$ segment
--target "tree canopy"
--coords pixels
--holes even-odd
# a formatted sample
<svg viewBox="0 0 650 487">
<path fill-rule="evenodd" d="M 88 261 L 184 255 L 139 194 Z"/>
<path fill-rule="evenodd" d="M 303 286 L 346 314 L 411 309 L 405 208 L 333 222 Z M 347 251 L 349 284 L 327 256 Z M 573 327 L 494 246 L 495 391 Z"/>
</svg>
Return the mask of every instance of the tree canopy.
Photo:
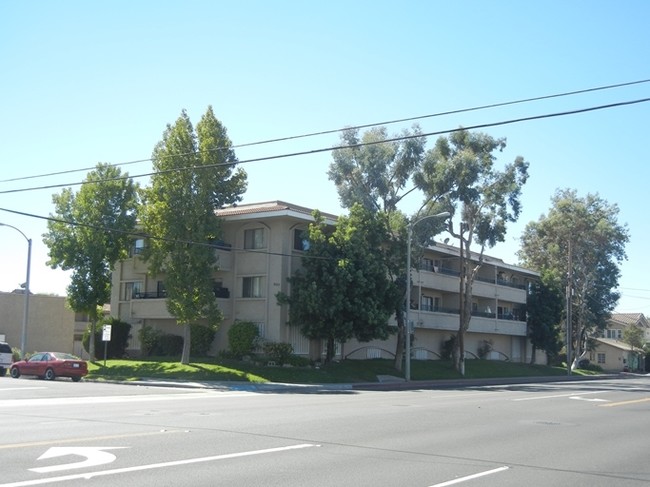
<svg viewBox="0 0 650 487">
<path fill-rule="evenodd" d="M 531 356 L 531 364 L 536 364 L 536 350 L 542 350 L 550 357 L 554 357 L 560 352 L 562 345 L 560 338 L 560 328 L 563 310 L 563 294 L 561 288 L 561 282 L 558 276 L 549 271 L 543 271 L 540 281 L 531 283 L 528 289 L 526 308 L 528 335 L 533 348 Z"/>
<path fill-rule="evenodd" d="M 609 203 L 595 193 L 580 197 L 574 189 L 557 190 L 551 201 L 552 205 L 547 215 L 542 215 L 539 220 L 528 224 L 521 238 L 520 258 L 523 264 L 543 271 L 548 270 L 562 277 L 565 288 L 569 284 L 571 291 L 571 351 L 576 358 L 585 348 L 588 335 L 605 328 L 607 321 L 619 298 L 619 294 L 616 290 L 620 273 L 619 264 L 626 258 L 625 245 L 629 239 L 627 227 L 618 223 L 618 207 Z M 572 282 L 567 282 L 569 274 Z"/>
<path fill-rule="evenodd" d="M 314 213 L 315 221 L 309 228 L 309 246 L 302 260 L 303 266 L 289 280 L 291 288 L 290 295 L 278 295 L 279 303 L 289 303 L 290 324 L 301 328 L 302 334 L 309 338 L 325 340 L 327 344 L 326 363 L 332 359 L 336 342 L 344 343 L 353 338 L 362 342 L 374 339 L 386 339 L 389 333 L 388 321 L 393 311 L 396 291 L 392 282 L 387 279 L 387 269 L 381 254 L 376 251 L 383 245 L 385 223 L 381 221 L 381 217 L 356 204 L 351 209 L 349 216 L 340 217 L 335 228 L 328 227 L 319 212 Z"/>
<path fill-rule="evenodd" d="M 163 274 L 169 312 L 183 328 L 184 343 L 181 362 L 188 363 L 190 358 L 191 324 L 201 322 L 217 327 L 222 318 L 214 293 L 213 273 L 219 267 L 213 242 L 220 238 L 221 227 L 215 209 L 238 202 L 246 187 L 246 173 L 240 168 L 234 168 L 238 162 L 226 129 L 214 115 L 212 107 L 209 107 L 194 130 L 187 113 L 183 111 L 175 123 L 167 126 L 162 139 L 155 147 L 152 157 L 155 173 L 151 178 L 151 185 L 143 191 L 142 225 L 149 237 L 143 255 L 148 262 L 152 273 Z"/>
<path fill-rule="evenodd" d="M 110 301 L 111 272 L 115 263 L 126 256 L 132 240 L 132 233 L 135 226 L 138 206 L 137 185 L 117 168 L 108 164 L 99 164 L 87 176 L 77 194 L 68 187 L 52 197 L 56 212 L 48 222 L 48 232 L 42 236 L 49 249 L 49 265 L 53 268 L 59 267 L 64 270 L 72 270 L 71 281 L 67 289 L 68 303 L 74 311 L 88 314 L 93 331 L 98 318 L 98 309 Z M 94 341 L 90 341 L 90 359 L 94 359 Z"/>
<path fill-rule="evenodd" d="M 404 320 L 406 283 L 405 278 L 406 231 L 407 219 L 398 208 L 398 204 L 408 195 L 417 189 L 412 183 L 413 175 L 422 162 L 424 156 L 426 140 L 418 126 L 414 125 L 411 130 L 405 130 L 398 136 L 390 137 L 385 127 L 377 127 L 369 130 L 360 135 L 358 129 L 348 129 L 341 134 L 341 148 L 333 151 L 333 159 L 328 172 L 329 178 L 335 183 L 342 206 L 349 209 L 358 204 L 370 212 L 381 216 L 380 220 L 384 225 L 384 244 L 372 252 L 380 253 L 384 261 L 388 279 L 396 289 L 394 296 L 393 311 L 396 317 L 398 330 L 395 358 L 395 366 L 398 370 L 402 369 L 405 331 Z"/>
<path fill-rule="evenodd" d="M 484 133 L 459 130 L 446 137 L 438 138 L 434 148 L 427 152 L 420 170 L 414 176 L 415 185 L 425 194 L 425 203 L 440 208 L 439 197 L 444 194 L 442 206 L 452 213 L 448 230 L 450 234 L 459 240 L 462 265 L 460 279 L 460 312 L 459 327 L 454 358 L 458 370 L 464 375 L 464 335 L 470 324 L 472 299 L 472 284 L 481 264 L 485 247 L 493 247 L 496 243 L 504 241 L 508 223 L 516 221 L 521 210 L 521 191 L 528 178 L 528 163 L 520 156 L 516 157 L 513 163 L 506 164 L 501 171 L 496 168 L 496 151 L 502 151 L 506 145 L 506 139 L 496 139 Z M 480 246 L 478 264 L 472 260 L 471 246 L 473 242 Z M 460 220 L 458 227 L 454 227 L 453 216 Z"/>
</svg>

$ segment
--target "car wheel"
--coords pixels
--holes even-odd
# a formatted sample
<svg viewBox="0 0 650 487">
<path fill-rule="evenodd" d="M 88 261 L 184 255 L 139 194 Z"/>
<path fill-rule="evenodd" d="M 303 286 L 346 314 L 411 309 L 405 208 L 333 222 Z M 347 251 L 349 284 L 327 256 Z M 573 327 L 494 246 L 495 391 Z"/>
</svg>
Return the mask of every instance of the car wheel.
<svg viewBox="0 0 650 487">
<path fill-rule="evenodd" d="M 12 378 L 19 378 L 21 374 L 19 369 L 17 368 L 19 367 L 12 367 L 10 370 L 10 374 Z"/>
<path fill-rule="evenodd" d="M 55 378 L 55 374 L 53 370 L 54 369 L 48 368 L 45 372 L 44 379 L 47 380 L 54 380 Z"/>
<path fill-rule="evenodd" d="M 7 369 L 3 367 L 1 368 L 0 369 L 0 377 L 4 377 L 6 375 L 7 371 Z"/>
<path fill-rule="evenodd" d="M 78 376 L 75 376 L 71 377 L 72 381 L 75 382 L 79 382 L 81 379 L 82 378 Z"/>
</svg>

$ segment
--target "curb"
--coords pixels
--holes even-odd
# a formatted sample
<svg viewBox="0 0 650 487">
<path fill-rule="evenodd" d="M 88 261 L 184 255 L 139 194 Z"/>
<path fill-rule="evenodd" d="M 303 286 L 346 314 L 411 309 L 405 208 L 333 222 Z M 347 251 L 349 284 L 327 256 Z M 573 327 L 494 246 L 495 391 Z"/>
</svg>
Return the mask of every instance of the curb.
<svg viewBox="0 0 650 487">
<path fill-rule="evenodd" d="M 88 382 L 123 384 L 147 387 L 162 387 L 207 390 L 233 391 L 267 393 L 272 392 L 313 393 L 332 392 L 375 391 L 397 391 L 439 389 L 449 389 L 504 385 L 516 385 L 538 383 L 593 381 L 607 379 L 626 379 L 638 377 L 638 374 L 622 373 L 592 376 L 555 376 L 467 379 L 430 380 L 424 381 L 392 381 L 365 383 L 335 384 L 258 383 L 240 382 L 224 382 L 171 380 L 149 379 L 145 378 L 133 381 L 128 381 L 93 379 L 83 379 Z"/>
</svg>

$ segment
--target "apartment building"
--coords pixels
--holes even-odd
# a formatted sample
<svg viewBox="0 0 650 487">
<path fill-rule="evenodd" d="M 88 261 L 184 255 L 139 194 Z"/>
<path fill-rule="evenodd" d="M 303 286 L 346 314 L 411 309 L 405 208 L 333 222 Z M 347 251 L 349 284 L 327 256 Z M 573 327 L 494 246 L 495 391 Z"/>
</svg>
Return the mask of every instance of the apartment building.
<svg viewBox="0 0 650 487">
<path fill-rule="evenodd" d="M 218 214 L 223 220 L 223 239 L 217 250 L 219 269 L 215 274 L 215 295 L 225 318 L 213 343 L 213 352 L 228 348 L 227 331 L 236 320 L 252 321 L 257 324 L 263 337 L 270 341 L 291 343 L 295 353 L 318 358 L 322 352 L 321 344 L 304 339 L 297 326 L 288 326 L 288 308 L 277 304 L 276 296 L 279 291 L 290 293 L 288 279 L 301 264 L 304 246 L 302 233 L 313 220 L 311 209 L 279 201 L 243 205 L 219 210 Z M 478 356 L 479 348 L 489 344 L 486 358 L 525 361 L 530 355 L 523 310 L 528 282 L 539 277 L 536 272 L 509 265 L 500 260 L 486 257 L 474 286 L 473 316 L 466 339 L 467 358 Z M 443 342 L 458 329 L 459 305 L 458 249 L 446 244 L 436 244 L 426 250 L 418 271 L 413 271 L 412 304 L 411 318 L 415 328 L 413 359 L 432 359 L 438 357 Z M 112 314 L 133 325 L 130 349 L 139 350 L 138 331 L 144 325 L 156 327 L 168 333 L 183 334 L 167 311 L 165 301 L 164 276 L 149 276 L 145 262 L 138 256 L 146 242 L 137 240 L 130 258 L 115 265 L 111 301 Z M 348 343 L 338 349 L 339 358 L 364 358 L 385 357 L 395 350 L 395 337 L 386 342 Z M 325 214 L 326 223 L 336 224 L 336 215 Z"/>
</svg>

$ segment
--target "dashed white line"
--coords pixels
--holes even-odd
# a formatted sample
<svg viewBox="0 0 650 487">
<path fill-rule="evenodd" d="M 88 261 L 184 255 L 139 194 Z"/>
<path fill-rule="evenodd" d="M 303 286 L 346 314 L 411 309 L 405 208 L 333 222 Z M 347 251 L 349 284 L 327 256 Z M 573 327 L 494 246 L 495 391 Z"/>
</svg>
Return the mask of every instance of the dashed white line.
<svg viewBox="0 0 650 487">
<path fill-rule="evenodd" d="M 501 467 L 471 475 L 459 478 L 441 483 L 435 484 L 429 487 L 444 487 L 457 484 L 478 478 L 508 470 L 510 468 L 507 466 L 503 466 Z"/>
</svg>

